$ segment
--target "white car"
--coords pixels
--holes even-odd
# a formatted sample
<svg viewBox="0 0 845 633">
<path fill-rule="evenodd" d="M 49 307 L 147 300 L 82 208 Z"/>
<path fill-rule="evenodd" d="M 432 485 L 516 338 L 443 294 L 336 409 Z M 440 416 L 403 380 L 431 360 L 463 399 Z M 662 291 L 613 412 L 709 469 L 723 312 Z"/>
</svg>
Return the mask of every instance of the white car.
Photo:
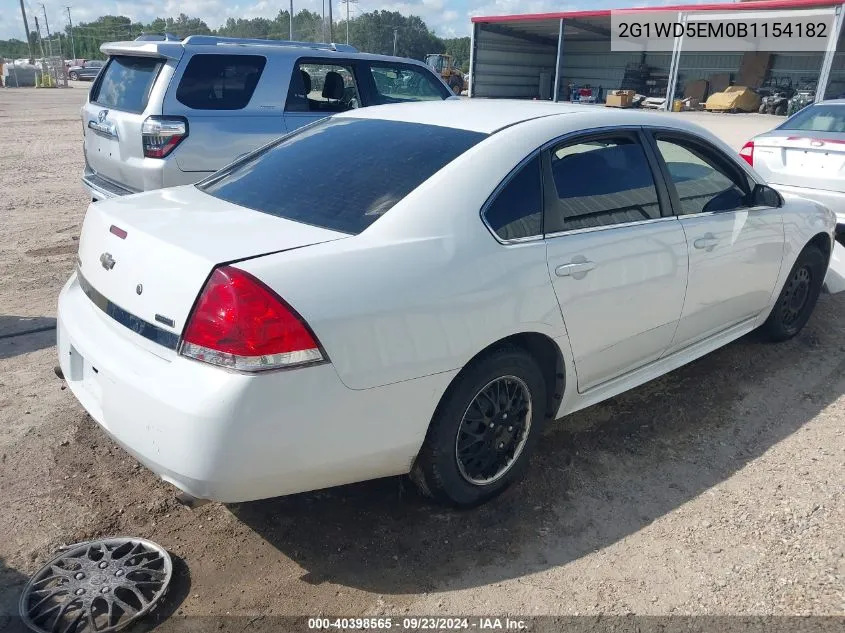
<svg viewBox="0 0 845 633">
<path fill-rule="evenodd" d="M 58 348 L 63 375 L 80 403 L 114 439 L 153 471 L 193 497 L 235 503 L 409 472 L 422 491 L 443 502 L 470 506 L 495 496 L 522 474 L 545 424 L 660 376 L 760 327 L 775 341 L 798 334 L 814 308 L 828 263 L 835 223 L 828 208 L 797 197 L 781 197 L 727 146 L 701 128 L 670 116 L 535 102 L 455 100 L 364 108 L 322 120 L 274 142 L 196 185 L 159 190 L 91 204 L 82 228 L 77 269 L 61 292 L 58 309 Z"/>
</svg>

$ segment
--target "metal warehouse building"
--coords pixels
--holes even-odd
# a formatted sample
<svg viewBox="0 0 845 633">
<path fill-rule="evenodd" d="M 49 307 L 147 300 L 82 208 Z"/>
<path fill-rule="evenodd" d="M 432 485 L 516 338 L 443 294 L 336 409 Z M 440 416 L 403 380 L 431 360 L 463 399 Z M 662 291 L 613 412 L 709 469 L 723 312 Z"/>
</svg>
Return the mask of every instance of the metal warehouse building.
<svg viewBox="0 0 845 633">
<path fill-rule="evenodd" d="M 640 81 L 655 96 L 665 97 L 667 110 L 673 97 L 683 96 L 686 85 L 695 80 L 708 80 L 713 88 L 739 84 L 750 56 L 765 65 L 763 74 L 770 80 L 787 83 L 794 87 L 815 83 L 816 100 L 845 96 L 845 47 L 843 43 L 843 0 L 760 0 L 728 4 L 689 5 L 633 9 L 637 12 L 662 11 L 677 12 L 678 19 L 719 20 L 742 19 L 743 14 L 787 19 L 791 17 L 824 15 L 833 20 L 833 32 L 824 51 L 814 52 L 718 53 L 684 52 L 682 38 L 674 39 L 674 50 L 666 52 L 611 52 L 611 10 L 481 17 L 473 18 L 470 70 L 470 97 L 569 100 L 569 86 L 590 86 L 605 91 L 630 87 L 632 82 Z"/>
</svg>

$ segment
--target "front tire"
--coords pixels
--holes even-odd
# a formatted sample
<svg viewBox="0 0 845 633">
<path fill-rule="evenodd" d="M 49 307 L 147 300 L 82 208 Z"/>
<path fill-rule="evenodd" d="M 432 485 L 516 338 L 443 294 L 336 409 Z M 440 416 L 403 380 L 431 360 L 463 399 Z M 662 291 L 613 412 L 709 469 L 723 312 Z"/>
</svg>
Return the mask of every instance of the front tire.
<svg viewBox="0 0 845 633">
<path fill-rule="evenodd" d="M 69 79 L 73 81 L 77 81 L 79 78 L 78 74 L 76 72 L 73 72 L 69 73 Z"/>
<path fill-rule="evenodd" d="M 797 335 L 805 325 L 810 317 L 820 294 L 827 266 L 826 258 L 820 249 L 812 244 L 808 244 L 799 255 L 768 318 L 761 328 L 764 335 L 772 341 L 778 342 L 787 340 Z"/>
<path fill-rule="evenodd" d="M 438 406 L 411 474 L 412 479 L 424 494 L 439 502 L 460 507 L 475 506 L 498 495 L 522 476 L 541 432 L 546 415 L 546 383 L 541 370 L 534 358 L 520 347 L 507 346 L 492 351 L 465 368 L 452 384 Z"/>
</svg>

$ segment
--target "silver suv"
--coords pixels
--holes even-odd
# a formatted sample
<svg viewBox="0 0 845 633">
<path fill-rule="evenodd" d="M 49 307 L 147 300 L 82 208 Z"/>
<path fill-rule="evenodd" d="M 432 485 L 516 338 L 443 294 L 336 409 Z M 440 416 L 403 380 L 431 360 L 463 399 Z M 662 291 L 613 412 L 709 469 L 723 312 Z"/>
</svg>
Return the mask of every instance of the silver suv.
<svg viewBox="0 0 845 633">
<path fill-rule="evenodd" d="M 82 111 L 85 164 L 83 183 L 95 200 L 196 182 L 275 138 L 331 114 L 369 105 L 426 100 L 442 100 L 455 96 L 441 78 L 423 63 L 409 59 L 358 53 L 352 46 L 200 36 L 191 36 L 182 41 L 166 39 L 108 43 L 100 48 L 110 59 L 93 84 Z"/>
</svg>

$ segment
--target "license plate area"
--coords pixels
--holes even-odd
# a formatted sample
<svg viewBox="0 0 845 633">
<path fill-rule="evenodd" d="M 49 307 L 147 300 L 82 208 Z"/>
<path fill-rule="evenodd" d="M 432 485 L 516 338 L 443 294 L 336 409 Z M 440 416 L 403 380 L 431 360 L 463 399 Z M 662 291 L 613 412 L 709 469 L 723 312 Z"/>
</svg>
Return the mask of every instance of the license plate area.
<svg viewBox="0 0 845 633">
<path fill-rule="evenodd" d="M 830 167 L 830 162 L 831 158 L 825 153 L 813 151 L 797 150 L 789 150 L 787 153 L 787 158 L 786 162 L 788 166 L 808 171 L 825 170 L 826 167 Z"/>
<path fill-rule="evenodd" d="M 65 378 L 78 383 L 97 403 L 101 402 L 102 390 L 100 383 L 99 370 L 87 360 L 82 355 L 72 344 L 69 351 L 70 357 L 70 375 Z"/>
</svg>

